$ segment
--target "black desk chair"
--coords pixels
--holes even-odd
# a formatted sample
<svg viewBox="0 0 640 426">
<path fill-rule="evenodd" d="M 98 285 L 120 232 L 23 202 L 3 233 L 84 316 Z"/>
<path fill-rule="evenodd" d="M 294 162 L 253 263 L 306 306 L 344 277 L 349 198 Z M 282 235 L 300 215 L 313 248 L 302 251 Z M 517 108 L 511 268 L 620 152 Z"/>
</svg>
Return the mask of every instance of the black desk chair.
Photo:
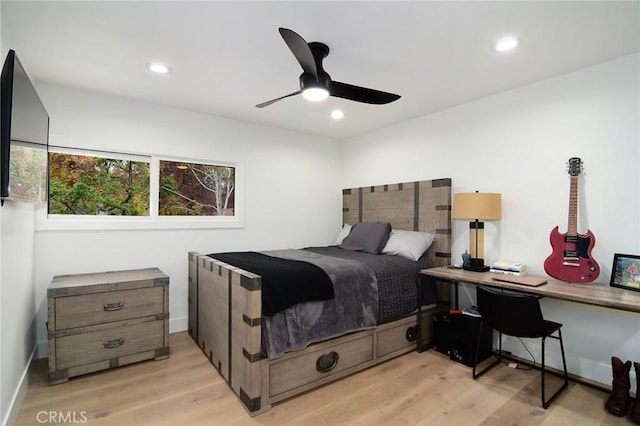
<svg viewBox="0 0 640 426">
<path fill-rule="evenodd" d="M 478 349 L 473 364 L 473 378 L 476 379 L 502 361 L 502 334 L 516 337 L 529 338 L 542 338 L 541 381 L 541 395 L 542 405 L 546 409 L 549 405 L 568 385 L 568 376 L 561 332 L 562 324 L 545 320 L 542 315 L 538 298 L 532 295 L 508 293 L 504 293 L 478 286 L 477 291 L 477 304 L 478 310 L 482 316 L 480 331 L 487 325 L 499 332 L 499 346 L 497 360 L 480 372 L 476 373 Z M 547 400 L 545 400 L 545 341 L 548 336 L 559 340 L 564 370 L 562 386 Z M 557 330 L 558 336 L 552 336 Z"/>
</svg>

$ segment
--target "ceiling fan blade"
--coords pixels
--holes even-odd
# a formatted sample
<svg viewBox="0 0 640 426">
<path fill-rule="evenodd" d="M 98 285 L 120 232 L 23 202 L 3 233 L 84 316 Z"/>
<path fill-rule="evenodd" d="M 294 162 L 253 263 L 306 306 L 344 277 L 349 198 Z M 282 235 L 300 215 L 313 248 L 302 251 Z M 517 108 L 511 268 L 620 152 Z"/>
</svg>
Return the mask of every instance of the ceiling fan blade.
<svg viewBox="0 0 640 426">
<path fill-rule="evenodd" d="M 400 98 L 402 96 L 391 93 L 381 91 L 348 84 L 335 81 L 331 81 L 330 86 L 330 96 L 338 97 L 354 101 L 371 104 L 386 104 L 394 101 Z"/>
<path fill-rule="evenodd" d="M 317 69 L 315 60 L 312 52 L 307 43 L 300 35 L 289 29 L 283 28 L 279 28 L 279 31 L 285 42 L 305 72 L 310 74 L 317 78 Z"/>
<path fill-rule="evenodd" d="M 258 108 L 263 108 L 272 104 L 278 101 L 301 93 L 301 89 L 297 91 L 284 96 L 267 101 L 256 105 L 254 106 Z"/>
</svg>

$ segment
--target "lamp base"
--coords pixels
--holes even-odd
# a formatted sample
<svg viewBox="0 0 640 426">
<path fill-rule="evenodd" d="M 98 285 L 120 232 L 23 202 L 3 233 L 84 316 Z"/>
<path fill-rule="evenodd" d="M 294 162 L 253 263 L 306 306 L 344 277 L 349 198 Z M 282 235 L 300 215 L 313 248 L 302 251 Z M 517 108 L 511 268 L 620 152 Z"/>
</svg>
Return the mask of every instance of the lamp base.
<svg viewBox="0 0 640 426">
<path fill-rule="evenodd" d="M 469 264 L 467 265 L 463 265 L 463 269 L 465 270 L 477 272 L 486 272 L 490 270 L 490 267 L 484 265 L 484 259 L 482 258 L 471 258 Z"/>
<path fill-rule="evenodd" d="M 463 270 L 471 271 L 476 272 L 486 272 L 490 270 L 490 267 L 488 266 L 478 266 L 466 265 L 468 266 L 463 266 Z"/>
</svg>

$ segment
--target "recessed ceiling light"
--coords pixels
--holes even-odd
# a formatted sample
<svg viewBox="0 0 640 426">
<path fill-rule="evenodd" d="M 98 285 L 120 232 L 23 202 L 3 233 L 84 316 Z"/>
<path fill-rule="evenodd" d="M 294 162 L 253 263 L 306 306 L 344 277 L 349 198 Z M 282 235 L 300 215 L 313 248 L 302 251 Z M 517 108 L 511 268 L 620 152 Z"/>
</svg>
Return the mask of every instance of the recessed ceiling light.
<svg viewBox="0 0 640 426">
<path fill-rule="evenodd" d="M 169 67 L 161 63 L 156 62 L 147 64 L 148 69 L 155 73 L 162 74 L 166 74 L 170 72 L 171 70 Z"/>
<path fill-rule="evenodd" d="M 323 88 L 319 87 L 311 87 L 303 90 L 302 94 L 304 98 L 310 101 L 316 102 L 324 100 L 328 98 L 329 94 L 327 90 Z"/>
<path fill-rule="evenodd" d="M 503 52 L 512 50 L 518 46 L 519 42 L 516 38 L 512 37 L 508 37 L 506 38 L 500 39 L 494 46 L 495 50 L 499 52 Z"/>
<path fill-rule="evenodd" d="M 331 116 L 334 120 L 338 120 L 343 118 L 344 117 L 344 113 L 340 110 L 335 110 L 331 112 Z"/>
</svg>

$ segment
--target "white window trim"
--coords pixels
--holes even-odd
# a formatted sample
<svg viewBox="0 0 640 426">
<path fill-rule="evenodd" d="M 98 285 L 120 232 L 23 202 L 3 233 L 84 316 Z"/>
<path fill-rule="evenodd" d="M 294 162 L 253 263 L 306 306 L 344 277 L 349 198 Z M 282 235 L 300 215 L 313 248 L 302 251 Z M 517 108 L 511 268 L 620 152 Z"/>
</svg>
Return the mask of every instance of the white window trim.
<svg viewBox="0 0 640 426">
<path fill-rule="evenodd" d="M 86 149 L 70 148 L 53 146 L 49 146 L 48 151 L 58 153 L 73 155 L 96 157 L 123 160 L 129 160 L 137 162 L 143 162 L 150 163 L 153 157 L 152 155 L 136 154 L 130 153 L 114 152 Z"/>
<path fill-rule="evenodd" d="M 57 148 L 51 147 L 50 151 L 72 154 L 85 155 L 145 162 L 150 163 L 150 203 L 149 216 L 132 217 L 128 216 L 59 215 L 47 215 L 47 203 L 36 205 L 35 224 L 35 231 L 96 230 L 134 230 L 189 229 L 221 229 L 244 228 L 245 201 L 244 194 L 244 164 L 240 161 L 235 162 L 207 160 L 166 156 L 132 154 L 65 148 Z M 160 160 L 165 161 L 184 162 L 235 167 L 235 193 L 234 216 L 158 216 L 159 192 L 159 164 Z"/>
</svg>

